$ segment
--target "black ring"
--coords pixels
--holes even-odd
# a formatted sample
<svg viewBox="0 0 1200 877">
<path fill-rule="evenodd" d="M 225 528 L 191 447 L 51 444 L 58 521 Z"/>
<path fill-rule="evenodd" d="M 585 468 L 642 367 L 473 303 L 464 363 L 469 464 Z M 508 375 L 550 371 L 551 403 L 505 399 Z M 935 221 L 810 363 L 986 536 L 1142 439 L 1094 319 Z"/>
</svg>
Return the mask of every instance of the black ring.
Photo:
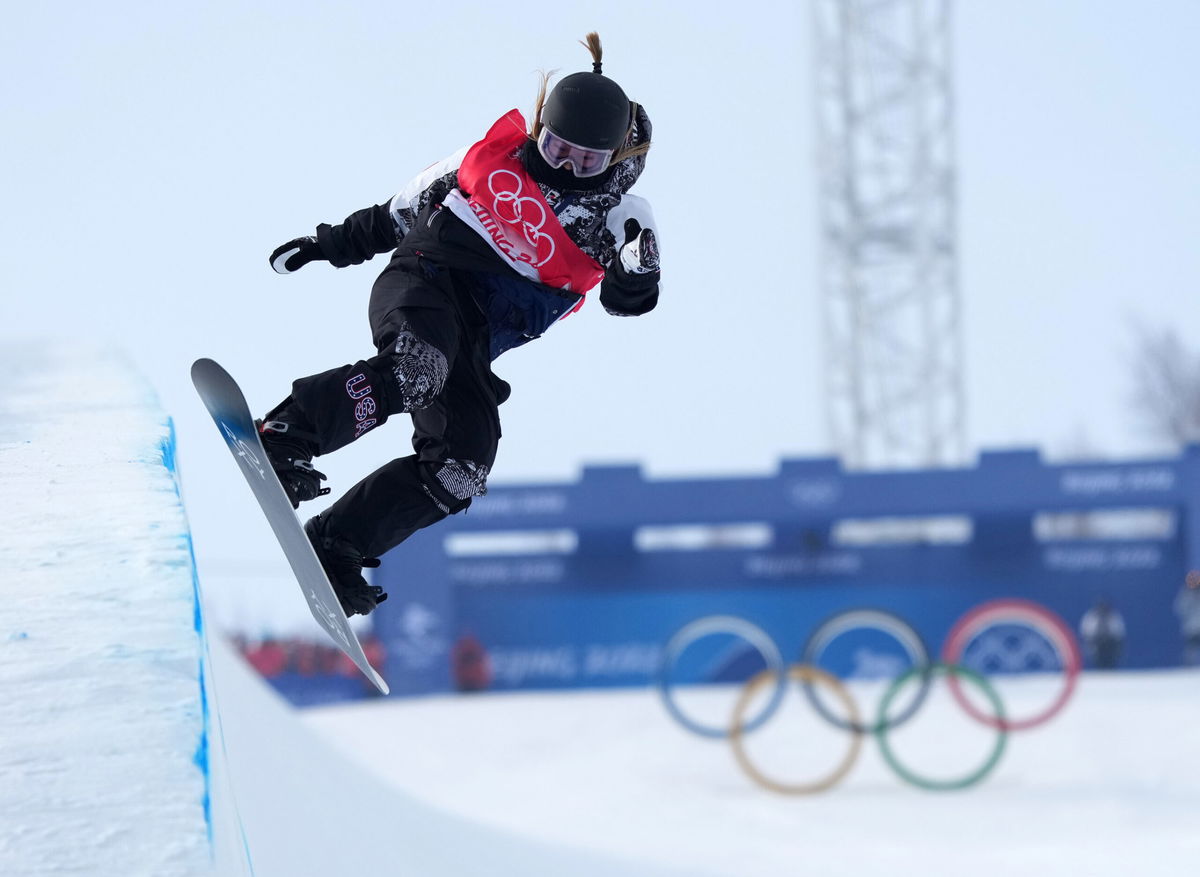
<svg viewBox="0 0 1200 877">
<path fill-rule="evenodd" d="M 920 673 L 920 687 L 914 700 L 896 716 L 891 718 L 881 715 L 873 725 L 852 719 L 846 720 L 832 713 L 821 700 L 811 682 L 806 680 L 802 683 L 805 694 L 815 710 L 827 721 L 844 730 L 860 734 L 874 734 L 894 728 L 909 720 L 923 704 L 928 694 L 932 679 L 932 669 L 928 650 L 921 636 L 908 622 L 891 612 L 872 608 L 859 608 L 836 613 L 820 624 L 807 640 L 799 663 L 819 667 L 819 658 L 831 641 L 849 630 L 860 628 L 870 628 L 889 634 L 904 647 L 913 663 L 912 673 Z"/>
</svg>

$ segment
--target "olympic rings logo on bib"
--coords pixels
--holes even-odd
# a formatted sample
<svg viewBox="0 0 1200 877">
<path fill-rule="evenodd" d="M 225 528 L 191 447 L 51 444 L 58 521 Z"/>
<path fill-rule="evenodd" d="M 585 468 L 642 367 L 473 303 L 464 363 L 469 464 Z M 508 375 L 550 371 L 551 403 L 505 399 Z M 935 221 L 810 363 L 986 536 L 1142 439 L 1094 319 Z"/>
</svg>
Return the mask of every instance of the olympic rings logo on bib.
<svg viewBox="0 0 1200 877">
<path fill-rule="evenodd" d="M 507 169 L 496 169 L 487 176 L 488 189 L 493 198 L 490 210 L 482 206 L 475 197 L 470 200 L 470 206 L 498 246 L 513 259 L 526 262 L 538 269 L 554 257 L 556 246 L 551 235 L 542 231 L 548 220 L 546 209 L 539 199 L 523 194 L 523 183 L 519 175 Z M 522 246 L 520 241 L 514 242 L 504 235 L 500 224 L 519 227 L 526 246 Z"/>
<path fill-rule="evenodd" d="M 496 121 L 484 137 L 467 150 L 458 169 L 456 186 L 447 193 L 443 203 L 522 277 L 553 288 L 576 293 L 579 297 L 574 307 L 582 304 L 583 296 L 603 280 L 605 268 L 585 252 L 561 224 L 553 206 L 549 205 L 540 187 L 521 162 L 521 154 L 528 140 L 528 127 L 521 113 L 515 108 Z"/>
</svg>

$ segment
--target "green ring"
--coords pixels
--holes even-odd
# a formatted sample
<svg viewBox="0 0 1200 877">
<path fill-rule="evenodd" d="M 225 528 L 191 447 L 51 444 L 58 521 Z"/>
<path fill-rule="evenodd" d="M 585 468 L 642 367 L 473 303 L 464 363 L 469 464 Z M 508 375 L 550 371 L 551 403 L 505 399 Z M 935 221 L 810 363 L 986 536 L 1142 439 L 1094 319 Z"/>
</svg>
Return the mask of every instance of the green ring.
<svg viewBox="0 0 1200 877">
<path fill-rule="evenodd" d="M 963 666 L 938 662 L 924 667 L 914 667 L 894 680 L 880 701 L 878 722 L 874 730 L 885 762 L 903 780 L 922 789 L 934 791 L 949 791 L 967 788 L 979 782 L 989 774 L 999 762 L 1005 748 L 1008 734 L 1003 705 L 997 692 L 983 676 Z M 950 675 L 968 680 L 976 685 L 986 696 L 995 710 L 995 716 L 998 720 L 996 744 L 983 765 L 971 773 L 959 779 L 949 780 L 932 780 L 916 774 L 900 763 L 890 748 L 887 740 L 888 724 L 885 720 L 891 702 L 906 683 L 921 673 L 929 673 L 931 678 L 938 675 Z"/>
</svg>

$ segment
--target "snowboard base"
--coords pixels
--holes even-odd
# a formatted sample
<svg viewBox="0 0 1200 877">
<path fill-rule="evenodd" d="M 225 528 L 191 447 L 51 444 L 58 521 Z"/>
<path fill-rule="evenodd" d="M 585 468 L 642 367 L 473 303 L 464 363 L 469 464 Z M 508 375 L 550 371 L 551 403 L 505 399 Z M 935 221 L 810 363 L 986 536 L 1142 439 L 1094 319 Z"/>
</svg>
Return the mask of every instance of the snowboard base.
<svg viewBox="0 0 1200 877">
<path fill-rule="evenodd" d="M 191 374 L 196 389 L 238 464 L 284 552 L 313 616 L 334 642 L 384 695 L 390 693 L 387 683 L 370 664 L 355 633 L 341 609 L 340 603 L 283 488 L 271 467 L 243 393 L 232 377 L 216 361 L 201 358 L 192 365 Z"/>
</svg>

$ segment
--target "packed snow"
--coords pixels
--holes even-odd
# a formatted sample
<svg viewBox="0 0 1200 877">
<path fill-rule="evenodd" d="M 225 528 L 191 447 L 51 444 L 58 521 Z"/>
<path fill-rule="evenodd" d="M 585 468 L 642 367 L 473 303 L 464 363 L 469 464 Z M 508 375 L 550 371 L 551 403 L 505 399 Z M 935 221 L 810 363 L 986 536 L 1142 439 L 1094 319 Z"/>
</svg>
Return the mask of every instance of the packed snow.
<svg viewBox="0 0 1200 877">
<path fill-rule="evenodd" d="M 976 786 L 957 792 L 929 792 L 904 783 L 887 767 L 873 738 L 864 740 L 858 761 L 839 785 L 816 796 L 785 796 L 759 787 L 739 769 L 728 742 L 695 737 L 670 719 L 655 692 L 643 690 L 540 694 L 488 694 L 310 709 L 302 718 L 360 764 L 414 797 L 505 830 L 675 867 L 689 874 L 734 877 L 957 875 L 1069 874 L 1103 877 L 1194 875 L 1200 855 L 1200 672 L 1182 670 L 1147 673 L 1085 673 L 1074 697 L 1060 715 L 1039 728 L 1011 733 L 997 768 Z M 975 769 L 993 744 L 994 732 L 968 719 L 936 684 L 925 707 L 889 737 L 907 767 L 946 780 Z M 847 735 L 823 724 L 793 691 L 777 715 L 747 739 L 747 751 L 757 769 L 775 778 L 799 782 L 828 774 L 850 745 Z M 1033 714 L 1057 689 L 1059 679 L 1001 679 L 996 685 L 1012 714 Z M 713 708 L 731 711 L 734 691 L 706 692 Z M 872 702 L 878 691 L 852 686 L 860 706 Z"/>
<path fill-rule="evenodd" d="M 172 474 L 172 431 L 150 388 L 120 357 L 101 351 L 30 344 L 6 349 L 0 359 L 0 567 L 6 577 L 0 623 L 0 874 L 200 874 L 209 862 L 206 726 L 201 690 L 201 655 L 188 528 Z"/>
</svg>

